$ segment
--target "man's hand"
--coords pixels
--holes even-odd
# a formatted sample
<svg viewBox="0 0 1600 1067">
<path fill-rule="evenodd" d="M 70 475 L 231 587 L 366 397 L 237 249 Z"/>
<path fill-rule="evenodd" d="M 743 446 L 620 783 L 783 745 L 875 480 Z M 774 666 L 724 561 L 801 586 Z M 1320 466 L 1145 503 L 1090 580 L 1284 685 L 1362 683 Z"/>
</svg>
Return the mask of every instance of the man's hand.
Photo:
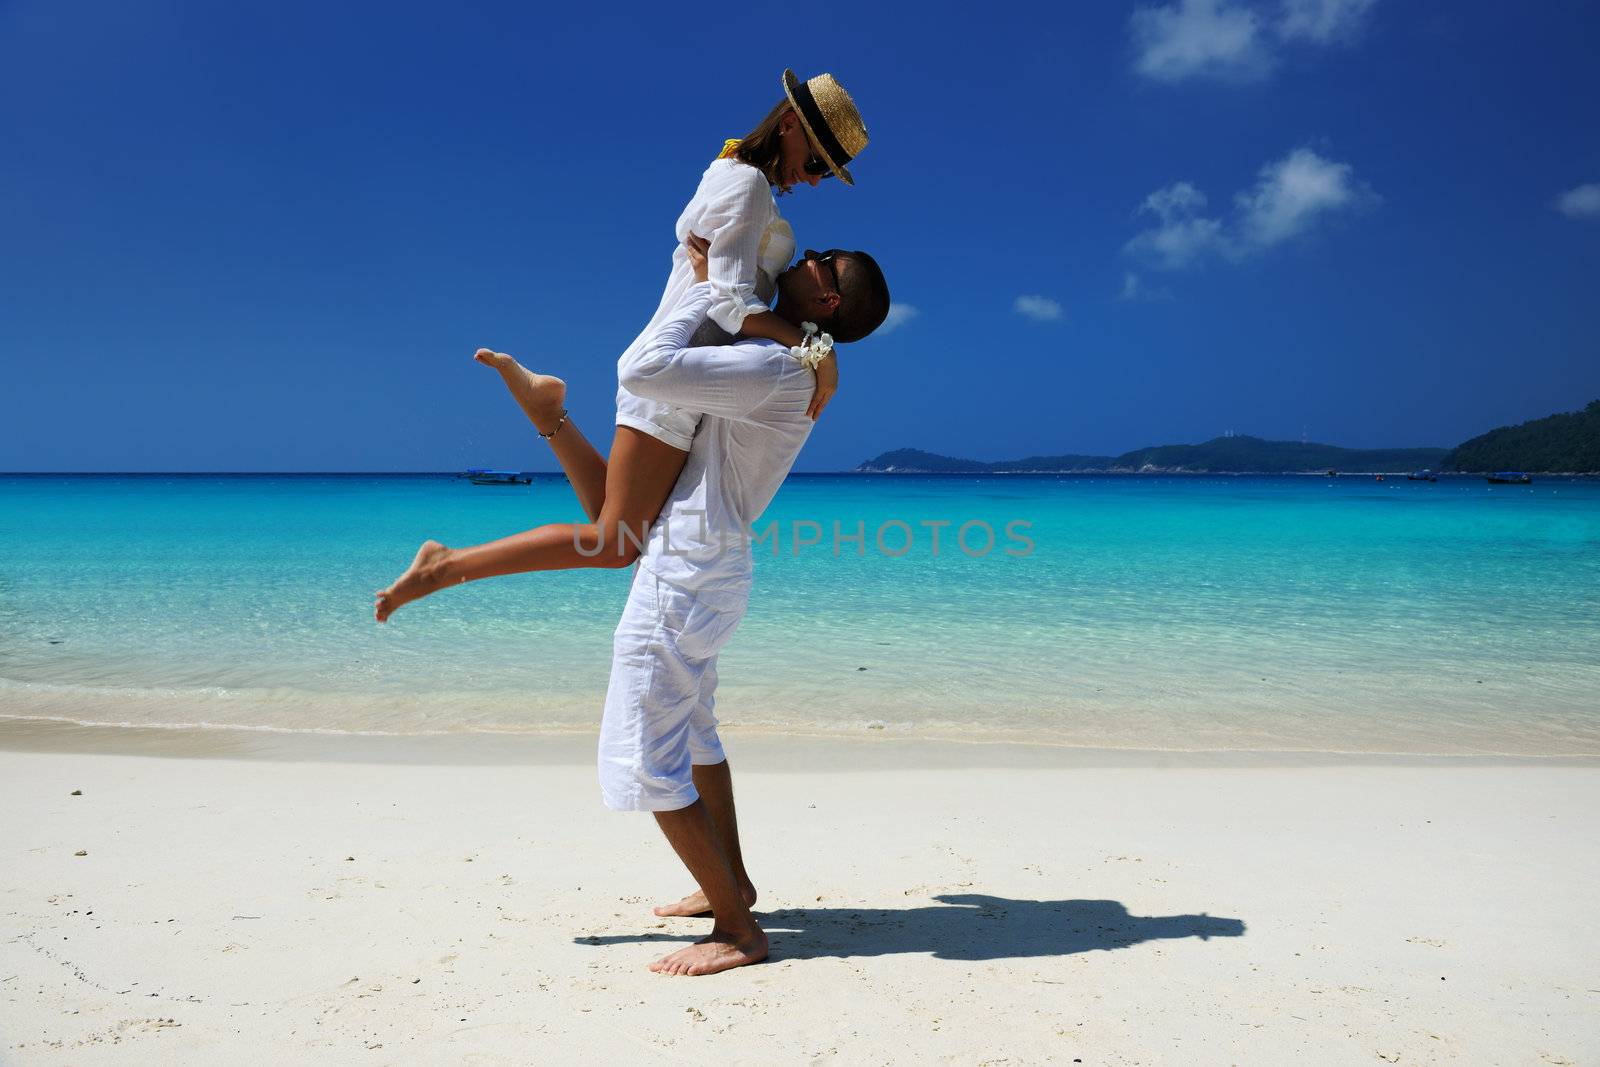
<svg viewBox="0 0 1600 1067">
<path fill-rule="evenodd" d="M 838 371 L 835 351 L 830 351 L 815 367 L 816 383 L 812 399 L 806 413 L 815 421 L 838 390 Z"/>
<path fill-rule="evenodd" d="M 708 265 L 707 254 L 710 242 L 706 239 L 691 233 L 685 243 L 688 258 L 697 282 L 706 282 L 708 278 Z"/>
</svg>

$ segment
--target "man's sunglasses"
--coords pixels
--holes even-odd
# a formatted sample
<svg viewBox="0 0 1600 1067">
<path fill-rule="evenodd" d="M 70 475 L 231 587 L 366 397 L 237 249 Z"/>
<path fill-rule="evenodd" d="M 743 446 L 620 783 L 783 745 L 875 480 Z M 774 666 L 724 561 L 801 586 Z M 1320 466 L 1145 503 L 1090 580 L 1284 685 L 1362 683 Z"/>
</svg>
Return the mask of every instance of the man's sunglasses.
<svg viewBox="0 0 1600 1067">
<path fill-rule="evenodd" d="M 842 250 L 836 249 L 820 254 L 808 249 L 804 254 L 803 259 L 816 262 L 820 266 L 826 268 L 832 282 L 832 287 L 835 292 L 841 292 L 835 260 L 838 255 L 843 254 Z"/>
</svg>

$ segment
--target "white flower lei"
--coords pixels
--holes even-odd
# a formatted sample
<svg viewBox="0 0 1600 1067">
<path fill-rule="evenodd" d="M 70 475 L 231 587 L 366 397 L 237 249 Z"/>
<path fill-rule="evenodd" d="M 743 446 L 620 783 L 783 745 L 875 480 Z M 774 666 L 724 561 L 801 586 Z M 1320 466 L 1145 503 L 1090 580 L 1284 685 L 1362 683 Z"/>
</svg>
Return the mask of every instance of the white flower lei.
<svg viewBox="0 0 1600 1067">
<path fill-rule="evenodd" d="M 791 354 L 800 361 L 802 365 L 814 371 L 819 363 L 832 351 L 834 342 L 830 334 L 820 331 L 816 324 L 810 321 L 801 323 L 801 329 L 806 336 L 801 345 L 790 347 Z"/>
</svg>

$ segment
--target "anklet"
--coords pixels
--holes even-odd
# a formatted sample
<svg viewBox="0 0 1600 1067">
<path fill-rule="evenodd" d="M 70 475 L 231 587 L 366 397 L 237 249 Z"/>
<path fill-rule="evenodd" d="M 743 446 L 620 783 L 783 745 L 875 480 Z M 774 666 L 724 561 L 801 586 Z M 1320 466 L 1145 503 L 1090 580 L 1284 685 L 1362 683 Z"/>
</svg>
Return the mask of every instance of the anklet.
<svg viewBox="0 0 1600 1067">
<path fill-rule="evenodd" d="M 556 427 L 549 433 L 538 432 L 540 436 L 548 441 L 552 439 L 561 428 L 567 420 L 568 412 L 565 408 Z"/>
</svg>

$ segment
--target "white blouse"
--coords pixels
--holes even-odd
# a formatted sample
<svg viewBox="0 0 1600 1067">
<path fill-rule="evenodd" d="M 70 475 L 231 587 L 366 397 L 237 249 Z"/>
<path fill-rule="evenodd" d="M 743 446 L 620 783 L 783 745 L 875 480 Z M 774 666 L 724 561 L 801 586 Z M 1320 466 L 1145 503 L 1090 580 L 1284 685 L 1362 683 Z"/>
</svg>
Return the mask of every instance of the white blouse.
<svg viewBox="0 0 1600 1067">
<path fill-rule="evenodd" d="M 767 311 L 775 292 L 777 275 L 789 266 L 797 247 L 791 227 L 780 215 L 765 175 L 755 168 L 733 159 L 718 159 L 709 164 L 697 190 L 676 224 L 677 245 L 669 288 L 676 290 L 667 308 L 673 308 L 694 279 L 683 246 L 691 232 L 709 240 L 708 279 L 713 290 L 707 317 L 730 334 L 738 333 L 746 315 Z M 681 271 L 687 284 L 674 286 Z"/>
<path fill-rule="evenodd" d="M 708 274 L 712 295 L 708 316 L 710 334 L 697 334 L 698 343 L 715 343 L 716 328 L 730 335 L 738 333 L 747 315 L 764 311 L 775 294 L 777 275 L 787 268 L 795 252 L 794 232 L 778 213 L 772 191 L 760 170 L 732 159 L 717 159 L 708 166 L 697 190 L 676 223 L 677 245 L 673 253 L 668 280 L 658 308 L 646 326 L 619 359 L 619 373 L 625 369 L 660 325 L 678 306 L 695 281 L 684 243 L 691 232 L 709 240 Z"/>
</svg>

